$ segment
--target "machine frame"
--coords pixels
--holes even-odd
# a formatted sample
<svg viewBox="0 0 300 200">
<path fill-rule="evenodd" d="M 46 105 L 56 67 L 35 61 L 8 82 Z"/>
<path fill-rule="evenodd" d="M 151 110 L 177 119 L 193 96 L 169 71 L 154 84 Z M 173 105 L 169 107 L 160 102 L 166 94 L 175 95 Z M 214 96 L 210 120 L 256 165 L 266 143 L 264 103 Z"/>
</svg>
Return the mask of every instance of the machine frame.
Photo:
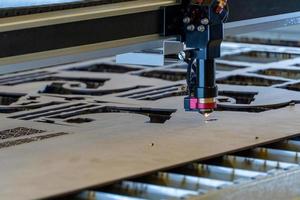
<svg viewBox="0 0 300 200">
<path fill-rule="evenodd" d="M 163 11 L 162 7 L 179 4 L 177 0 L 139 0 L 125 2 L 80 8 L 70 9 L 43 13 L 12 17 L 0 18 L 0 42 L 1 46 L 0 55 L 0 66 L 22 62 L 30 60 L 40 60 L 45 58 L 92 52 L 100 50 L 135 44 L 164 39 L 161 35 L 163 32 Z M 248 1 L 230 0 L 230 17 L 227 24 L 225 24 L 225 35 L 231 35 L 266 29 L 295 25 L 300 23 L 300 3 L 292 0 L 280 0 L 276 1 L 270 0 L 266 0 L 262 6 L 261 1 L 257 0 Z M 162 44 L 157 42 L 156 45 L 147 44 L 150 48 Z M 111 51 L 111 55 L 115 54 L 119 51 Z M 93 57 L 101 56 L 98 52 Z M 72 62 L 77 60 L 69 58 Z M 146 48 L 144 43 L 141 48 Z M 101 28 L 96 27 L 105 27 L 105 29 Z"/>
</svg>

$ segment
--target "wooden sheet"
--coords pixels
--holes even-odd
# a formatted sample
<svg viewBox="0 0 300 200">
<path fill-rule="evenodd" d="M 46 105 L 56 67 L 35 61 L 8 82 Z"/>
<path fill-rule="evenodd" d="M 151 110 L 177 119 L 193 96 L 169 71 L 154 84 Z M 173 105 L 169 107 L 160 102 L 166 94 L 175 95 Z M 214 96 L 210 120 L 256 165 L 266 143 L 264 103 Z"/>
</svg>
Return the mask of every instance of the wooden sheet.
<svg viewBox="0 0 300 200">
<path fill-rule="evenodd" d="M 155 88 L 185 84 L 183 80 L 175 81 L 164 80 L 140 76 L 142 71 L 151 71 L 153 68 L 143 68 L 125 73 L 107 73 L 75 71 L 69 70 L 75 67 L 82 67 L 91 66 L 100 60 L 86 63 L 26 72 L 22 75 L 43 71 L 51 74 L 38 75 L 34 80 L 24 83 L 25 79 L 20 74 L 16 76 L 22 77 L 23 83 L 11 84 L 16 74 L 0 77 L 0 94 L 27 94 L 16 102 L 9 105 L 0 107 L 2 135 L 8 134 L 7 130 L 23 127 L 28 129 L 28 134 L 18 135 L 0 140 L 0 199 L 37 199 L 62 194 L 97 185 L 103 185 L 119 179 L 140 175 L 159 169 L 166 168 L 187 162 L 214 156 L 228 152 L 294 135 L 300 133 L 300 125 L 299 121 L 300 107 L 297 103 L 300 99 L 300 92 L 277 88 L 278 84 L 264 87 L 252 86 L 220 85 L 220 91 L 250 92 L 256 92 L 255 98 L 250 104 L 220 103 L 222 111 L 216 111 L 207 121 L 197 113 L 188 113 L 183 111 L 183 96 L 173 96 L 156 100 L 139 100 L 127 94 L 135 93 Z M 293 58 L 280 62 L 263 64 L 245 63 L 224 60 L 219 62 L 247 66 L 230 72 L 218 71 L 218 79 L 223 80 L 230 76 L 238 74 L 244 76 L 255 76 L 265 79 L 282 80 L 285 85 L 295 83 L 295 80 L 279 77 L 269 77 L 250 73 L 259 69 L 267 69 L 275 67 L 287 67 L 300 62 L 299 58 Z M 149 108 L 161 114 L 165 110 L 172 112 L 177 109 L 165 123 L 150 123 L 148 115 L 138 114 L 137 109 L 144 108 L 144 113 L 150 113 Z M 87 84 L 87 81 L 71 79 L 75 77 L 101 79 L 107 79 L 103 86 L 93 88 L 78 84 L 78 82 Z M 239 50 L 263 48 L 259 46 L 228 44 L 228 48 Z M 172 65 L 157 70 L 178 72 L 183 70 L 176 68 Z M 289 48 L 281 48 L 281 52 L 299 53 L 299 49 Z M 17 144 L 15 140 L 33 138 L 23 144 Z M 265 50 L 276 51 L 273 47 L 264 46 Z M 100 61 L 101 63 L 112 63 L 110 59 Z M 59 90 L 53 84 L 63 83 Z M 123 92 L 117 92 L 115 88 L 124 89 Z M 71 118 L 73 122 L 79 121 L 84 123 L 69 123 Z M 132 86 L 144 86 L 144 88 L 132 88 Z M 37 133 L 32 133 L 32 129 L 41 131 Z M 5 142 L 10 146 L 1 148 Z M 38 108 L 33 106 L 48 103 Z M 82 113 L 82 108 L 90 111 Z M 19 110 L 25 106 L 27 110 Z M 263 107 L 266 111 L 258 110 Z M 69 94 L 61 94 L 62 91 Z"/>
</svg>

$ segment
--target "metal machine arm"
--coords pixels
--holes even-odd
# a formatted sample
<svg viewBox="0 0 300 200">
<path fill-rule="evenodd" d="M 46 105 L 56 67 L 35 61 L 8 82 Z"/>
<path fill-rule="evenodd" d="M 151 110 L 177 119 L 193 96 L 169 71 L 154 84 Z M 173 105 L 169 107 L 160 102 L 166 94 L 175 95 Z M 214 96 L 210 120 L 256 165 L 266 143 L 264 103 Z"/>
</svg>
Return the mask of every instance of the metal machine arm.
<svg viewBox="0 0 300 200">
<path fill-rule="evenodd" d="M 165 30 L 167 30 L 166 35 L 171 34 L 179 34 L 181 40 L 186 46 L 186 51 L 181 53 L 181 57 L 188 63 L 187 77 L 187 81 L 189 96 L 184 99 L 185 110 L 190 111 L 197 111 L 202 114 L 207 115 L 212 112 L 216 107 L 217 88 L 215 78 L 215 58 L 220 57 L 221 43 L 223 39 L 223 25 L 228 17 L 227 0 L 190 0 L 188 1 L 184 1 L 181 7 L 177 7 L 177 11 L 174 7 L 171 11 L 166 8 L 165 19 Z M 172 32 L 170 27 L 174 27 Z M 176 13 L 177 17 L 173 14 Z M 171 13 L 171 16 L 167 16 Z"/>
</svg>

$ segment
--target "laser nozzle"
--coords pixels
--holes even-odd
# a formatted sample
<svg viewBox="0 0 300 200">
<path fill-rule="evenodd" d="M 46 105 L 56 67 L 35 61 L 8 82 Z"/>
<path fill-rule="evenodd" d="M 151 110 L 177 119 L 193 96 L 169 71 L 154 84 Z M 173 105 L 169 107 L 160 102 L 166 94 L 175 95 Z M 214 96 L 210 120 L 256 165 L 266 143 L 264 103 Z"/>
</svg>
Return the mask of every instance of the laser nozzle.
<svg viewBox="0 0 300 200">
<path fill-rule="evenodd" d="M 196 111 L 205 116 L 206 117 L 207 117 L 213 112 L 216 107 L 216 99 L 214 98 L 201 98 L 199 99 L 190 97 L 186 97 L 185 100 L 185 110 L 188 111 Z"/>
</svg>

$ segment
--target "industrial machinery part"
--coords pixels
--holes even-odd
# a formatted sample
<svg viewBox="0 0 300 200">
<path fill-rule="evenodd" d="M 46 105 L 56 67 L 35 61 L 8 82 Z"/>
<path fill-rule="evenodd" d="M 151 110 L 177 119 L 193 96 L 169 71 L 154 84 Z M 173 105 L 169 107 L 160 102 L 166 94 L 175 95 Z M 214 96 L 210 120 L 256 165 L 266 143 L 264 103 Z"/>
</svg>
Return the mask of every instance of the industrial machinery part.
<svg viewBox="0 0 300 200">
<path fill-rule="evenodd" d="M 42 64 L 36 60 L 54 57 L 42 62 L 44 66 L 52 65 L 106 55 L 113 54 L 119 51 L 128 51 L 128 46 L 120 49 L 107 50 L 111 48 L 150 41 L 181 34 L 181 39 L 190 49 L 186 53 L 189 64 L 187 81 L 189 92 L 189 97 L 185 99 L 186 110 L 196 110 L 207 114 L 215 108 L 215 97 L 217 93 L 217 88 L 215 84 L 214 65 L 214 59 L 220 56 L 220 43 L 223 37 L 223 23 L 227 18 L 228 10 L 223 8 L 227 2 L 222 0 L 210 1 L 195 1 L 185 0 L 178 4 L 176 0 L 158 0 L 146 1 L 141 0 L 137 1 L 124 1 L 112 4 L 108 4 L 77 9 L 73 9 L 68 12 L 59 11 L 33 15 L 0 18 L 0 43 L 2 47 L 0 51 L 0 65 L 4 65 L 11 71 L 13 66 L 17 67 L 30 68 Z M 254 1 L 243 3 L 234 0 L 230 1 L 230 16 L 225 26 L 226 34 L 260 29 L 268 25 L 276 26 L 297 24 L 299 14 L 296 2 L 270 1 L 264 3 L 265 6 L 255 6 L 261 3 Z M 240 9 L 251 9 L 259 7 L 258 11 L 252 12 L 247 12 L 247 15 L 241 15 Z M 138 48 L 155 47 L 149 43 L 140 46 L 136 45 L 131 50 Z M 1 12 L 9 12 L 19 8 L 7 8 Z M 87 1 L 77 3 L 86 6 Z M 106 3 L 99 0 L 94 3 Z M 106 28 L 93 28 L 97 26 Z M 80 54 L 73 57 L 72 54 Z M 180 12 L 183 7 L 184 13 Z M 22 63 L 29 60 L 29 63 Z"/>
<path fill-rule="evenodd" d="M 135 52 L 116 56 L 116 62 L 120 64 L 142 64 L 151 65 L 151 63 L 161 66 L 165 64 L 165 55 L 169 55 L 165 51 L 169 50 L 170 53 L 179 52 L 179 57 L 188 64 L 187 75 L 187 85 L 189 96 L 184 99 L 185 111 L 196 111 L 202 114 L 207 115 L 211 113 L 216 107 L 217 88 L 215 78 L 215 58 L 220 57 L 221 45 L 223 38 L 223 25 L 228 18 L 228 11 L 227 1 L 220 0 L 200 1 L 189 1 L 183 1 L 181 5 L 177 6 L 172 6 L 164 8 L 164 36 L 178 36 L 180 41 L 185 45 L 177 45 L 175 41 L 175 45 L 165 45 L 169 42 L 164 43 L 163 53 L 151 52 L 147 53 L 145 52 L 139 53 Z M 173 33 L 169 27 L 175 27 Z M 167 46 L 172 46 L 167 49 Z"/>
<path fill-rule="evenodd" d="M 215 80 L 215 59 L 220 57 L 221 45 L 223 38 L 223 25 L 228 18 L 228 11 L 227 1 L 219 0 L 209 0 L 211 1 L 196 0 L 192 1 L 183 1 L 183 4 L 177 8 L 177 13 L 174 7 L 170 11 L 166 7 L 165 16 L 165 25 L 166 35 L 173 34 L 179 34 L 181 40 L 186 46 L 187 50 L 181 53 L 181 56 L 188 65 L 187 74 L 187 84 L 189 96 L 184 99 L 185 111 L 197 111 L 206 116 L 212 112 L 216 107 L 217 88 Z M 173 32 L 167 28 L 171 26 L 175 27 Z M 175 24 L 171 23 L 175 20 Z"/>
<path fill-rule="evenodd" d="M 10 65 L 34 60 L 57 57 L 62 57 L 65 59 L 53 59 L 43 63 L 47 66 L 64 62 L 69 61 L 75 61 L 102 56 L 115 55 L 118 51 L 123 53 L 134 50 L 130 47 L 108 50 L 111 48 L 135 44 L 134 49 L 142 49 L 151 48 L 151 44 L 158 46 L 162 43 L 144 43 L 147 41 L 152 41 L 162 39 L 162 34 L 167 30 L 164 30 L 163 18 L 164 12 L 161 8 L 172 5 L 177 6 L 177 0 L 137 0 L 135 1 L 126 1 L 118 3 L 65 10 L 23 16 L 5 17 L 0 19 L 0 42 L 1 46 L 0 55 L 0 65 Z M 225 26 L 225 35 L 232 35 L 238 33 L 242 33 L 269 28 L 280 27 L 299 23 L 299 6 L 300 2 L 292 0 L 266 0 L 262 5 L 260 0 L 245 1 L 235 0 L 230 0 L 230 16 Z M 14 12 L 19 8 L 12 8 L 8 9 L 0 9 L 0 13 L 9 12 Z M 84 55 L 74 57 L 68 55 L 73 54 L 84 54 Z M 55 10 L 55 6 L 47 5 L 47 8 Z M 85 5 L 83 1 L 77 3 Z M 19 56 L 14 58 L 8 59 L 12 56 Z M 95 0 L 95 2 L 101 2 L 101 0 Z M 25 11 L 31 8 L 24 8 Z M 105 48 L 105 52 L 101 51 Z"/>
</svg>

